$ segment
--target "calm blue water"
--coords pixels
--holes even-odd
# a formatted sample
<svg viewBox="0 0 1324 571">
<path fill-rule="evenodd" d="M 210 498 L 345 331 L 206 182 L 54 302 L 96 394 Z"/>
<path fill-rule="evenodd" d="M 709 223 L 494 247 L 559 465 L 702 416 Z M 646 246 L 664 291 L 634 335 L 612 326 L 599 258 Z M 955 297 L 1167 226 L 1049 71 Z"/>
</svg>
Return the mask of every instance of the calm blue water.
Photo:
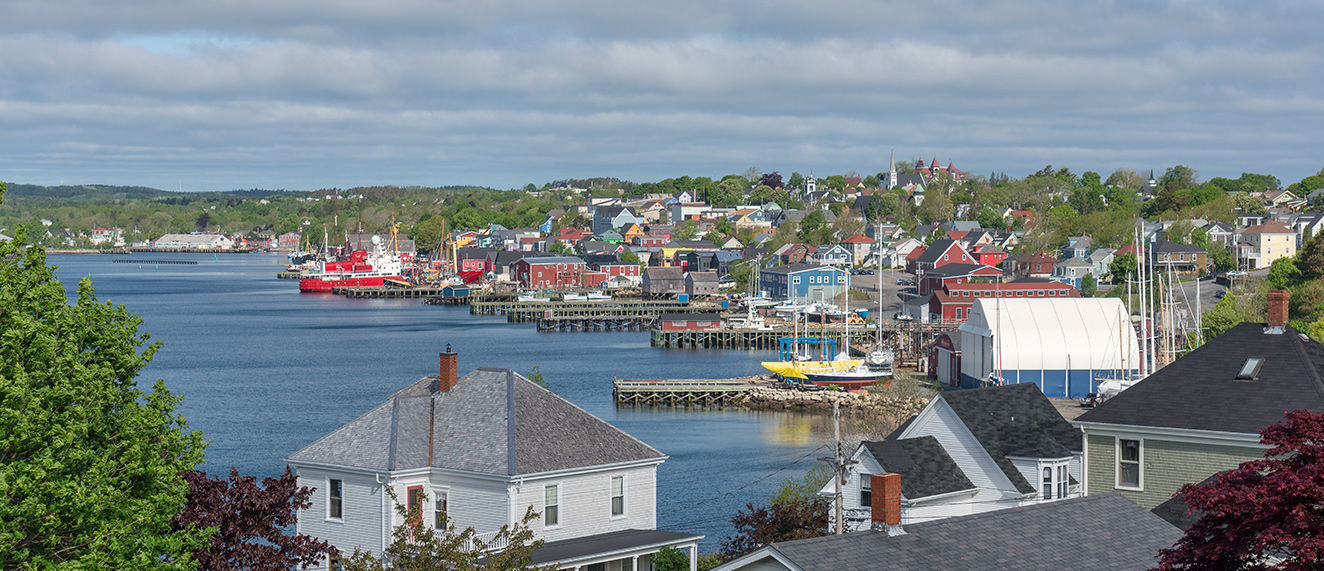
<svg viewBox="0 0 1324 571">
<path fill-rule="evenodd" d="M 283 472 L 285 457 L 383 402 L 388 395 L 438 368 L 438 354 L 448 342 L 458 354 L 461 375 L 481 366 L 509 368 L 526 375 L 537 365 L 554 392 L 671 456 L 659 469 L 659 528 L 706 535 L 700 551 L 715 552 L 718 540 L 734 532 L 728 521 L 745 503 L 763 504 L 786 476 L 798 476 L 810 467 L 831 434 L 823 417 L 787 413 L 616 407 L 611 396 L 612 378 L 719 378 L 761 373 L 760 361 L 776 357 L 772 352 L 657 349 L 650 347 L 648 333 L 538 333 L 532 324 L 508 324 L 503 317 L 472 316 L 466 307 L 425 306 L 418 300 L 351 300 L 332 295 L 299 294 L 296 281 L 275 279 L 286 259 L 276 254 L 221 255 L 137 254 L 123 255 L 50 255 L 72 297 L 79 278 L 91 276 L 99 299 L 122 305 L 143 318 L 143 329 L 165 344 L 141 376 L 145 387 L 158 378 L 184 399 L 178 411 L 208 440 L 204 470 L 223 474 L 230 466 L 261 478 Z M 194 260 L 198 265 L 156 264 L 161 260 Z"/>
</svg>

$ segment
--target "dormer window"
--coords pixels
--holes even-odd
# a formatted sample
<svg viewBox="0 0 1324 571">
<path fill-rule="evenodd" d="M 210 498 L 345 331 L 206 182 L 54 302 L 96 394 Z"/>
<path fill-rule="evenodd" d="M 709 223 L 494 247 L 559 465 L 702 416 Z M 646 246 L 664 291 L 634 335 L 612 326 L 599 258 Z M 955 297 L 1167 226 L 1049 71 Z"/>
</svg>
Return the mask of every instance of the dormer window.
<svg viewBox="0 0 1324 571">
<path fill-rule="evenodd" d="M 1234 379 L 1244 381 L 1257 380 L 1257 378 L 1263 363 L 1263 358 L 1256 358 L 1252 357 L 1247 359 Z"/>
</svg>

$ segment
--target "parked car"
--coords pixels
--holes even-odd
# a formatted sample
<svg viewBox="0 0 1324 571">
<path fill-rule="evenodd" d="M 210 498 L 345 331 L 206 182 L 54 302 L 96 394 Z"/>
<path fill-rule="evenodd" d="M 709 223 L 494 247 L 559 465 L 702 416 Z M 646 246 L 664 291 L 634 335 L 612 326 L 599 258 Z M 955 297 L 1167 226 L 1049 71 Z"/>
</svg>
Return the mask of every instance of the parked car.
<svg viewBox="0 0 1324 571">
<path fill-rule="evenodd" d="M 1227 290 L 1220 290 L 1213 296 L 1217 299 L 1221 299 L 1227 294 Z"/>
<path fill-rule="evenodd" d="M 1103 402 L 1107 398 L 1103 393 L 1092 392 L 1079 399 L 1080 406 L 1085 407 L 1092 407 Z"/>
</svg>

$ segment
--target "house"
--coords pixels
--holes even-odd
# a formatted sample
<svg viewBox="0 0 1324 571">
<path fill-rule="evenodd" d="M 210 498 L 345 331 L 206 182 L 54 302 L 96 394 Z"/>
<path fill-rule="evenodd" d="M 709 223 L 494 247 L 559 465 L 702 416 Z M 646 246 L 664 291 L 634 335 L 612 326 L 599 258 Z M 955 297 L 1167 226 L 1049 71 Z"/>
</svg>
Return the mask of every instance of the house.
<svg viewBox="0 0 1324 571">
<path fill-rule="evenodd" d="M 685 293 L 689 294 L 693 299 L 696 296 L 706 296 L 717 295 L 719 291 L 718 285 L 719 281 L 717 272 L 713 271 L 690 271 L 685 273 L 684 279 Z"/>
<path fill-rule="evenodd" d="M 1095 249 L 1086 259 L 1094 268 L 1094 276 L 1099 277 L 1111 274 L 1111 265 L 1115 258 L 1115 251 L 1110 248 L 1105 247 Z"/>
<path fill-rule="evenodd" d="M 1162 269 L 1171 268 L 1176 271 L 1202 273 L 1208 268 L 1205 250 L 1197 246 L 1186 244 L 1179 244 L 1165 240 L 1157 243 L 1149 249 L 1150 259 L 1156 269 Z"/>
<path fill-rule="evenodd" d="M 109 228 L 97 227 L 92 232 L 90 238 L 91 245 L 96 245 L 109 244 L 115 246 L 123 246 L 122 229 L 118 228 Z"/>
<path fill-rule="evenodd" d="M 874 240 L 863 234 L 856 234 L 841 241 L 841 245 L 849 250 L 852 255 L 851 265 L 859 265 L 866 262 L 870 253 L 874 250 Z"/>
<path fill-rule="evenodd" d="M 643 294 L 647 296 L 668 296 L 685 292 L 684 271 L 679 267 L 668 267 L 650 266 L 644 271 L 641 285 Z"/>
<path fill-rule="evenodd" d="M 731 266 L 741 260 L 742 256 L 740 252 L 722 250 L 705 252 L 694 251 L 686 252 L 682 258 L 682 266 L 688 271 L 716 271 L 719 277 L 724 277 L 729 274 Z"/>
<path fill-rule="evenodd" d="M 897 241 L 889 245 L 885 245 L 881 242 L 875 243 L 876 251 L 874 263 L 878 268 L 891 267 L 905 267 L 908 256 L 915 250 L 925 246 L 920 242 L 912 238 Z"/>
<path fill-rule="evenodd" d="M 824 265 L 849 266 L 853 264 L 854 256 L 851 250 L 840 244 L 826 244 L 817 247 L 810 255 L 808 261 L 812 263 Z"/>
<path fill-rule="evenodd" d="M 929 350 L 927 369 L 931 377 L 936 378 L 938 383 L 943 386 L 960 387 L 960 335 L 944 332 L 938 334 Z"/>
<path fill-rule="evenodd" d="M 1079 258 L 1085 258 L 1093 247 L 1092 239 L 1088 236 L 1067 237 L 1067 245 L 1062 248 L 1062 259 Z"/>
<path fill-rule="evenodd" d="M 511 270 L 514 279 L 524 288 L 551 288 L 574 287 L 583 285 L 583 274 L 587 269 L 585 262 L 579 258 L 571 256 L 546 256 L 542 257 L 524 257 L 512 263 Z"/>
<path fill-rule="evenodd" d="M 712 569 L 716 571 L 837 571 L 848 569 L 948 569 L 956 571 L 1006 570 L 1011 571 L 1141 571 L 1157 566 L 1157 551 L 1173 546 L 1182 536 L 1182 531 L 1152 513 L 1113 493 L 1009 509 L 997 512 L 945 519 L 907 526 L 894 525 L 895 518 L 883 517 L 872 530 L 796 541 L 774 543 Z M 878 494 L 879 513 L 895 513 L 896 495 Z M 896 490 L 897 485 L 880 478 L 880 489 Z M 1048 536 L 1058 549 L 1039 549 Z"/>
<path fill-rule="evenodd" d="M 1088 260 L 1076 257 L 1071 257 L 1054 264 L 1052 275 L 1048 279 L 1068 284 L 1079 290 L 1083 287 L 1085 277 L 1093 274 L 1095 267 Z M 1097 285 L 1097 276 L 1094 276 L 1096 280 Z"/>
<path fill-rule="evenodd" d="M 407 522 L 392 509 L 388 492 L 422 513 L 429 527 L 447 521 L 460 529 L 473 528 L 481 540 L 493 539 L 501 527 L 516 524 L 529 508 L 539 514 L 531 529 L 535 538 L 547 542 L 532 555 L 538 561 L 552 555 L 559 568 L 647 568 L 650 556 L 667 544 L 688 551 L 693 557 L 700 536 L 656 530 L 656 470 L 667 456 L 508 369 L 480 368 L 458 378 L 458 356 L 448 350 L 440 356 L 440 374 L 425 376 L 390 396 L 384 403 L 286 458 L 298 475 L 298 485 L 315 489 L 307 507 L 299 510 L 296 532 L 328 541 L 344 554 L 359 548 L 381 556 L 390 540 L 393 529 Z M 335 567 L 329 560 L 320 569 Z"/>
<path fill-rule="evenodd" d="M 922 277 L 926 271 L 948 264 L 972 264 L 976 261 L 957 241 L 949 239 L 940 239 L 933 242 L 916 261 L 916 275 Z"/>
<path fill-rule="evenodd" d="M 1002 271 L 993 267 L 962 263 L 960 264 L 948 264 L 925 272 L 917 279 L 917 293 L 922 295 L 941 290 L 951 285 L 966 283 L 975 280 L 990 282 L 999 281 L 1003 275 Z"/>
<path fill-rule="evenodd" d="M 670 206 L 670 222 L 677 225 L 686 220 L 696 220 L 700 219 L 702 213 L 710 208 L 706 203 L 700 202 L 680 202 Z"/>
<path fill-rule="evenodd" d="M 1199 482 L 1216 473 L 1236 468 L 1242 462 L 1260 459 L 1268 447 L 1260 443 L 1259 431 L 1283 419 L 1284 412 L 1292 410 L 1324 411 L 1324 346 L 1287 325 L 1289 294 L 1283 289 L 1268 292 L 1268 323 L 1242 323 L 1155 372 L 1072 421 L 1086 433 L 1086 491 L 1092 495 L 1116 491 L 1148 509 L 1168 500 L 1183 484 Z"/>
<path fill-rule="evenodd" d="M 1307 212 L 1293 212 L 1288 221 L 1289 226 L 1297 233 L 1297 243 L 1296 245 L 1298 250 L 1312 237 L 1319 234 L 1321 230 L 1324 230 L 1324 212 L 1314 211 Z"/>
<path fill-rule="evenodd" d="M 906 255 L 904 262 L 904 269 L 907 273 L 916 274 L 918 273 L 918 263 L 920 258 L 924 255 L 928 248 L 928 246 L 920 245 L 913 249 L 910 253 Z"/>
<path fill-rule="evenodd" d="M 774 251 L 773 255 L 777 257 L 778 263 L 785 264 L 793 264 L 805 262 L 810 252 L 809 247 L 804 244 L 790 243 L 792 244 L 786 244 Z"/>
<path fill-rule="evenodd" d="M 640 225 L 645 223 L 644 218 L 636 213 L 632 207 L 614 206 L 599 206 L 595 208 L 592 219 L 592 230 L 594 234 L 601 234 L 606 231 L 624 227 L 631 224 Z"/>
<path fill-rule="evenodd" d="M 1140 367 L 1139 348 L 1136 331 L 1121 300 L 1117 298 L 1032 297 L 977 298 L 966 322 L 959 327 L 962 336 L 961 379 L 963 388 L 981 387 L 990 382 L 1006 384 L 1035 383 L 1049 398 L 1079 398 L 1097 390 L 1101 379 L 1121 379 L 1137 376 Z"/>
<path fill-rule="evenodd" d="M 769 297 L 777 299 L 790 299 L 801 302 L 835 298 L 845 291 L 847 274 L 844 270 L 831 266 L 820 266 L 811 264 L 799 263 L 758 270 L 759 290 L 768 292 Z"/>
<path fill-rule="evenodd" d="M 1207 236 L 1212 243 L 1220 243 L 1226 246 L 1230 246 L 1233 242 L 1235 235 L 1235 229 L 1231 224 L 1216 222 L 1211 222 L 1204 227 Z"/>
<path fill-rule="evenodd" d="M 1081 432 L 1069 424 L 1035 385 L 1027 384 L 939 392 L 920 413 L 905 422 L 882 442 L 862 442 L 855 451 L 843 485 L 843 509 L 848 531 L 868 530 L 872 518 L 872 475 L 899 474 L 901 495 L 899 524 L 903 526 L 956 516 L 961 516 L 1080 496 L 1083 452 Z M 833 482 L 819 491 L 820 495 L 835 494 Z"/>
<path fill-rule="evenodd" d="M 1011 269 L 1014 276 L 1021 277 L 1036 277 L 1047 278 L 1052 275 L 1054 266 L 1058 263 L 1059 260 L 1041 253 L 1037 253 L 1020 259 L 1014 260 Z"/>
<path fill-rule="evenodd" d="M 1271 266 L 1278 258 L 1294 258 L 1296 251 L 1296 233 L 1280 221 L 1269 221 L 1242 230 L 1239 235 L 1239 242 L 1246 244 L 1250 247 L 1236 251 L 1244 252 L 1242 260 L 1238 260 L 1238 268 L 1245 270 L 1253 270 Z"/>
<path fill-rule="evenodd" d="M 1006 259 L 1007 255 L 1006 251 L 990 243 L 976 246 L 970 252 L 977 264 L 997 267 Z"/>
</svg>

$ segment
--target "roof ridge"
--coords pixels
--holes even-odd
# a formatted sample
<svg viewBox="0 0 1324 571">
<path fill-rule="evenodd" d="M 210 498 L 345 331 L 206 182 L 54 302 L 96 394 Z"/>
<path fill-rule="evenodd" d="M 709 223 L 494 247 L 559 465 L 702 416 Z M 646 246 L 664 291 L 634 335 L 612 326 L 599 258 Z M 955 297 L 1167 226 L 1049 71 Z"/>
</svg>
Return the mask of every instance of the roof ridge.
<svg viewBox="0 0 1324 571">
<path fill-rule="evenodd" d="M 1314 361 L 1306 350 L 1305 345 L 1307 341 L 1300 338 L 1303 334 L 1291 327 L 1291 331 L 1297 333 L 1293 338 L 1293 345 L 1297 352 L 1304 360 L 1310 375 L 1310 379 L 1320 397 L 1324 399 L 1324 382 Z"/>
</svg>

